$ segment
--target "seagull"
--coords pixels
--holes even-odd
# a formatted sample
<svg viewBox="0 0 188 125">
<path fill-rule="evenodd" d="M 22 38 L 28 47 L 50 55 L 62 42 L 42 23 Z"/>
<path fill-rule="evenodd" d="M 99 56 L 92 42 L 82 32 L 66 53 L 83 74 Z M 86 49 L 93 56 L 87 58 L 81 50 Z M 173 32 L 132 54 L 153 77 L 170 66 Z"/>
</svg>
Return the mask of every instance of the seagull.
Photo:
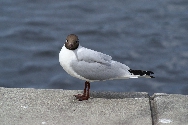
<svg viewBox="0 0 188 125">
<path fill-rule="evenodd" d="M 116 79 L 121 79 L 136 78 L 140 77 L 151 78 L 156 78 L 150 74 L 154 74 L 152 71 L 134 70 L 131 69 L 127 66 L 126 65 L 116 61 L 112 60 L 112 57 L 110 56 L 97 51 L 92 50 L 81 46 L 79 42 L 78 36 L 74 34 L 71 34 L 67 36 L 66 41 L 59 54 L 59 60 L 60 64 L 66 72 L 72 76 L 85 81 L 85 86 L 83 94 L 74 95 L 79 101 L 86 100 L 88 100 L 90 96 L 89 94 L 90 86 L 90 82 L 99 81 L 111 80 Z"/>
</svg>

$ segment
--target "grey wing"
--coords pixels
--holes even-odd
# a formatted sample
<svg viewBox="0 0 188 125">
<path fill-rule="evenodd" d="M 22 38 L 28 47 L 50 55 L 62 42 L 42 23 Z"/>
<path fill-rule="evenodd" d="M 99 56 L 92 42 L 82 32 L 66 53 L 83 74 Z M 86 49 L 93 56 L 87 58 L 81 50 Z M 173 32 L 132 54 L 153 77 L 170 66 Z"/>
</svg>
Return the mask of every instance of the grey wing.
<svg viewBox="0 0 188 125">
<path fill-rule="evenodd" d="M 113 61 L 111 56 L 92 50 L 83 47 L 77 51 L 77 56 L 78 60 L 75 60 L 71 62 L 71 66 L 74 71 L 79 75 L 87 79 L 95 81 L 96 80 L 104 80 L 120 78 L 124 78 L 129 75 L 130 75 L 130 72 L 127 70 L 131 69 L 127 66 L 119 62 Z"/>
<path fill-rule="evenodd" d="M 128 71 L 129 67 L 125 65 L 115 61 L 111 61 L 108 65 L 102 63 L 94 62 L 78 61 L 75 60 L 71 62 L 71 66 L 74 71 L 79 75 L 83 77 L 92 81 L 98 80 L 102 81 L 101 80 L 115 79 L 128 77 L 131 74 Z"/>
<path fill-rule="evenodd" d="M 100 52 L 99 52 L 89 49 L 82 47 L 82 48 L 78 50 L 77 55 L 78 60 L 80 61 L 91 62 L 95 62 L 107 64 L 111 61 L 112 57 L 108 55 L 104 54 Z"/>
</svg>

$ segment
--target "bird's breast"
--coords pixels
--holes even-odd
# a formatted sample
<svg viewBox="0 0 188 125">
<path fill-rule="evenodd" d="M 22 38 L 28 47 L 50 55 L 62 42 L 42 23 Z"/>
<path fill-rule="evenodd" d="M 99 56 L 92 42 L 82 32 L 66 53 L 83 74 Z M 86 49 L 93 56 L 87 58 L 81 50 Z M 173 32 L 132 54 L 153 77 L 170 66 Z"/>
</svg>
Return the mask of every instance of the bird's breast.
<svg viewBox="0 0 188 125">
<path fill-rule="evenodd" d="M 76 60 L 77 60 L 76 56 L 74 52 L 75 51 L 69 50 L 67 49 L 63 46 L 59 54 L 59 60 L 60 64 L 66 72 L 72 75 L 73 73 L 72 74 L 73 71 L 70 65 L 71 63 L 71 61 Z"/>
</svg>

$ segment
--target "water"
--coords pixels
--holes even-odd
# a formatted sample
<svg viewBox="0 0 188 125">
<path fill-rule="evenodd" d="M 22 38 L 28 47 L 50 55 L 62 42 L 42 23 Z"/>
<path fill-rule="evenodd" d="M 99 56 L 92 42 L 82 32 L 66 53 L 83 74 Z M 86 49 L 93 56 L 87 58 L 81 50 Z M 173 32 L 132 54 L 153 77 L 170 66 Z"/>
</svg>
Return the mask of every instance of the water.
<svg viewBox="0 0 188 125">
<path fill-rule="evenodd" d="M 58 58 L 59 52 L 65 41 L 66 36 L 72 32 L 78 35 L 82 46 L 99 51 L 112 56 L 114 60 L 119 61 L 134 69 L 152 70 L 155 74 L 156 79 L 146 79 L 142 78 L 138 79 L 121 80 L 117 80 L 101 82 L 93 82 L 91 85 L 91 90 L 98 91 L 134 92 L 148 92 L 151 94 L 158 92 L 173 94 L 188 94 L 188 35 L 188 0 L 158 0 L 154 1 L 146 0 L 122 0 L 116 1 L 110 0 L 96 1 L 78 0 L 80 1 L 56 0 L 51 1 L 43 0 L 38 1 L 22 0 L 1 0 L 0 5 L 0 61 L 0 87 L 11 87 L 38 88 L 61 89 L 83 89 L 84 85 L 84 81 L 69 76 L 62 68 L 59 63 Z"/>
</svg>

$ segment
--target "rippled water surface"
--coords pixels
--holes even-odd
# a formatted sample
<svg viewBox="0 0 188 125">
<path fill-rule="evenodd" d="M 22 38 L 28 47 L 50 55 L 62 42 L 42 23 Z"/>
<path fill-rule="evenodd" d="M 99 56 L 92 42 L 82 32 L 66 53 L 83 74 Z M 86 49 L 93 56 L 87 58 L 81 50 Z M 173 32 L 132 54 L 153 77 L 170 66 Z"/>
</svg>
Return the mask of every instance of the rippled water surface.
<svg viewBox="0 0 188 125">
<path fill-rule="evenodd" d="M 117 80 L 101 82 L 92 82 L 91 89 L 95 91 L 106 91 L 129 92 L 133 91 L 140 92 L 149 92 L 150 94 L 158 92 L 171 93 L 188 94 L 188 1 L 186 0 L 137 0 L 122 0 L 116 1 L 112 0 L 94 1 L 81 0 L 77 1 L 55 0 L 51 1 L 47 0 L 34 1 L 26 0 L 1 0 L 0 3 L 0 54 L 0 87 L 12 87 L 38 88 L 61 89 L 83 89 L 84 85 L 84 81 L 69 76 L 61 67 L 58 60 L 59 52 L 65 41 L 66 36 L 72 32 L 78 35 L 82 46 L 99 51 L 112 56 L 114 60 L 119 61 L 134 69 L 152 70 L 155 74 L 156 79 L 146 79 L 142 78 L 138 79 L 121 80 Z"/>
</svg>

